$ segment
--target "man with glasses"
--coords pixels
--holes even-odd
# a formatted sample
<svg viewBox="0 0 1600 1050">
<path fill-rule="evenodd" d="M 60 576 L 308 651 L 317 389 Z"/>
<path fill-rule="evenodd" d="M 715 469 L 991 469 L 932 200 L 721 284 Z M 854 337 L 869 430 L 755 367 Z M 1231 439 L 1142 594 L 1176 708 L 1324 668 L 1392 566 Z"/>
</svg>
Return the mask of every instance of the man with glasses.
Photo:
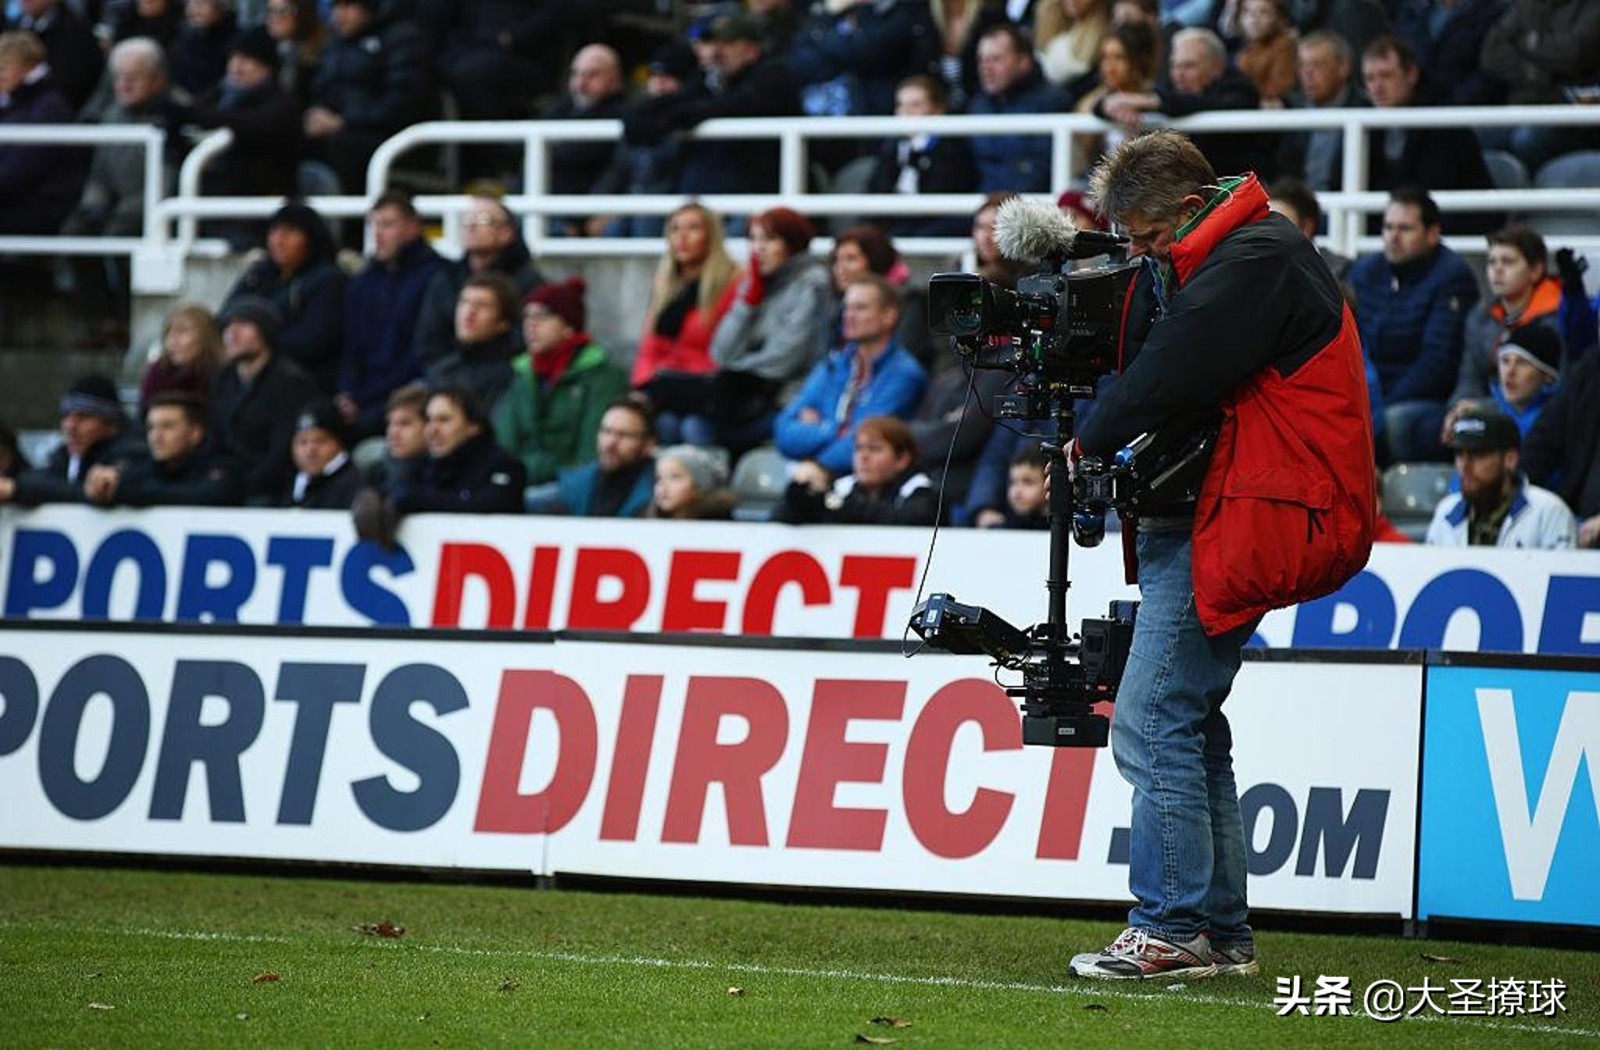
<svg viewBox="0 0 1600 1050">
<path fill-rule="evenodd" d="M 1108 459 L 1145 431 L 1177 437 L 1220 424 L 1200 494 L 1141 512 L 1133 535 L 1142 601 L 1112 725 L 1113 758 L 1133 789 L 1128 881 L 1135 900 L 1126 930 L 1105 949 L 1073 956 L 1068 968 L 1077 976 L 1110 979 L 1163 979 L 1257 973 L 1256 945 L 1248 919 L 1245 840 L 1231 761 L 1231 731 L 1222 707 L 1241 662 L 1241 651 L 1266 610 L 1332 592 L 1365 564 L 1374 526 L 1375 494 L 1371 432 L 1360 345 L 1340 288 L 1312 245 L 1289 221 L 1271 211 L 1256 175 L 1221 179 L 1188 137 L 1166 130 L 1125 141 L 1094 171 L 1093 188 L 1101 212 L 1125 229 L 1149 276 L 1137 285 L 1144 298 L 1121 375 L 1106 391 L 1070 451 Z"/>
<path fill-rule="evenodd" d="M 516 286 L 518 300 L 545 282 L 521 233 L 515 216 L 494 196 L 478 195 L 472 197 L 461 223 L 462 257 L 436 273 L 427 286 L 417 320 L 415 345 L 423 371 L 428 372 L 434 361 L 429 352 L 450 345 L 453 337 L 455 312 L 461 289 L 469 277 L 493 271 L 509 277 Z"/>
<path fill-rule="evenodd" d="M 561 472 L 554 498 L 528 507 L 531 512 L 567 514 L 589 517 L 637 517 L 642 515 L 653 497 L 655 437 L 654 422 L 648 408 L 635 400 L 619 400 L 609 406 L 602 417 L 595 444 L 596 456 L 593 462 Z"/>
</svg>

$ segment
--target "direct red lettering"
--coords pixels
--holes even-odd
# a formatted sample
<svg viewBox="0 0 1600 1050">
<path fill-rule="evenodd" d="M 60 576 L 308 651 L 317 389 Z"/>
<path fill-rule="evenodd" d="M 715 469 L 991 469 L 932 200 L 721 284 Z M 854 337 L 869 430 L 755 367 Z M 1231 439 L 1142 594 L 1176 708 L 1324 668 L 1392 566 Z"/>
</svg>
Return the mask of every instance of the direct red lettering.
<svg viewBox="0 0 1600 1050">
<path fill-rule="evenodd" d="M 663 842 L 698 843 L 708 789 L 713 782 L 722 784 L 730 842 L 736 845 L 768 845 L 768 837 L 761 778 L 780 759 L 788 737 L 788 710 L 778 689 L 764 680 L 749 678 L 690 677 L 663 827 Z M 717 735 L 723 717 L 732 715 L 742 718 L 749 728 L 744 739 L 736 743 L 718 744 Z"/>
<path fill-rule="evenodd" d="M 674 552 L 671 562 L 661 628 L 663 632 L 722 631 L 726 622 L 727 606 L 726 601 L 709 601 L 696 598 L 696 586 L 703 580 L 728 581 L 737 580 L 742 556 L 738 552 L 678 550 Z"/>
<path fill-rule="evenodd" d="M 964 812 L 952 812 L 945 807 L 945 784 L 954 735 L 964 722 L 977 722 L 982 730 L 985 751 L 1014 750 L 1021 746 L 1017 712 L 998 685 L 979 679 L 965 679 L 946 684 L 929 699 L 912 729 L 906 750 L 903 792 L 907 822 L 918 841 L 934 855 L 952 859 L 971 857 L 986 848 L 1000 832 L 1016 799 L 1009 793 L 982 788 L 976 791 L 971 805 Z"/>
<path fill-rule="evenodd" d="M 905 682 L 857 680 L 818 680 L 815 684 L 802 759 L 796 784 L 787 842 L 788 847 L 881 851 L 887 810 L 835 807 L 835 791 L 839 783 L 882 783 L 888 747 L 881 743 L 849 743 L 844 739 L 851 720 L 898 720 L 901 716 L 907 687 Z"/>
<path fill-rule="evenodd" d="M 577 553 L 567 625 L 568 629 L 630 630 L 643 614 L 650 598 L 650 580 L 648 566 L 639 555 L 629 550 L 617 548 L 582 548 Z M 601 581 L 614 578 L 620 585 L 620 594 L 614 600 L 606 601 L 599 598 Z"/>
<path fill-rule="evenodd" d="M 625 688 L 618 731 L 599 836 L 602 841 L 636 841 L 663 684 L 662 675 L 629 675 Z"/>
<path fill-rule="evenodd" d="M 479 798 L 474 830 L 493 833 L 554 833 L 566 825 L 578 811 L 589 792 L 596 765 L 598 731 L 592 704 L 581 686 L 572 679 L 549 671 L 509 670 L 503 673 Z M 519 786 L 533 715 L 539 708 L 551 712 L 559 729 L 559 751 L 551 780 L 539 793 L 520 794 Z"/>
<path fill-rule="evenodd" d="M 496 548 L 484 544 L 470 543 L 446 543 L 441 546 L 432 623 L 434 627 L 459 627 L 465 585 L 468 578 L 478 578 L 488 587 L 489 605 L 487 626 L 493 628 L 512 628 L 515 620 L 516 588 L 510 565 Z"/>
<path fill-rule="evenodd" d="M 523 628 L 530 630 L 548 630 L 551 626 L 551 617 L 554 601 L 555 584 L 560 562 L 561 548 L 540 546 L 534 549 L 529 578 L 527 605 L 524 613 Z"/>
<path fill-rule="evenodd" d="M 843 558 L 841 566 L 840 586 L 854 588 L 859 592 L 856 615 L 852 630 L 855 638 L 879 638 L 884 632 L 889 594 L 896 589 L 909 589 L 914 583 L 916 559 L 912 557 L 897 557 L 850 555 Z"/>
<path fill-rule="evenodd" d="M 1089 794 L 1097 749 L 1083 748 L 1055 748 L 1052 760 L 1045 796 L 1036 856 L 1041 859 L 1076 860 L 1079 856 Z"/>
<path fill-rule="evenodd" d="M 747 589 L 741 627 L 743 634 L 753 636 L 772 636 L 778 599 L 785 588 L 792 584 L 800 587 L 802 604 L 807 606 L 826 605 L 831 601 L 831 586 L 826 573 L 814 557 L 802 551 L 783 551 L 772 556 L 759 568 Z"/>
</svg>

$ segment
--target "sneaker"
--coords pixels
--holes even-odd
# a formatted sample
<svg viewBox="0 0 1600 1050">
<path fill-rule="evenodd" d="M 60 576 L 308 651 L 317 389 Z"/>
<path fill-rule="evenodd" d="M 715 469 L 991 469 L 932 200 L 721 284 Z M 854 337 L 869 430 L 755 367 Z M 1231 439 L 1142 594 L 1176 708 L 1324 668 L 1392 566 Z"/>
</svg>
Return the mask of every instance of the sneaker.
<svg viewBox="0 0 1600 1050">
<path fill-rule="evenodd" d="M 1129 927 L 1101 952 L 1077 954 L 1069 963 L 1069 972 L 1075 976 L 1102 979 L 1142 979 L 1175 977 L 1202 978 L 1213 976 L 1218 972 L 1207 938 L 1202 932 L 1189 942 L 1173 942 L 1157 936 L 1144 929 Z"/>
<path fill-rule="evenodd" d="M 1259 973 L 1259 966 L 1253 941 L 1243 941 L 1233 944 L 1220 946 L 1212 945 L 1210 949 L 1210 957 L 1219 976 L 1228 975 L 1250 976 Z"/>
</svg>

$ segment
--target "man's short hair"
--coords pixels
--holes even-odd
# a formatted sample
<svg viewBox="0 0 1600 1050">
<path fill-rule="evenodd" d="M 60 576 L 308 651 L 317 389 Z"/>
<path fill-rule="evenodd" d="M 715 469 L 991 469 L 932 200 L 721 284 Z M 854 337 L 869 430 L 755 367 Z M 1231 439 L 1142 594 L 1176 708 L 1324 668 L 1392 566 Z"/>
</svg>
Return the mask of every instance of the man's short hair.
<svg viewBox="0 0 1600 1050">
<path fill-rule="evenodd" d="M 504 274 L 494 271 L 488 271 L 470 276 L 463 284 L 462 291 L 474 288 L 488 289 L 494 296 L 499 307 L 501 319 L 513 324 L 519 316 L 521 293 L 513 280 Z"/>
<path fill-rule="evenodd" d="M 1308 33 L 1299 40 L 1299 50 L 1315 47 L 1324 47 L 1330 50 L 1336 59 L 1347 68 L 1352 65 L 1354 58 L 1349 41 L 1339 32 L 1327 29 L 1318 29 Z"/>
<path fill-rule="evenodd" d="M 1101 215 L 1116 221 L 1135 213 L 1150 219 L 1169 218 L 1177 215 L 1184 197 L 1194 194 L 1208 196 L 1218 179 L 1209 162 L 1188 136 L 1169 129 L 1161 129 L 1123 142 L 1097 165 L 1091 177 L 1091 192 Z"/>
<path fill-rule="evenodd" d="M 857 286 L 866 286 L 875 289 L 880 308 L 887 307 L 899 308 L 899 294 L 896 288 L 888 279 L 877 273 L 868 272 L 855 276 L 846 282 L 846 289 Z"/>
<path fill-rule="evenodd" d="M 1402 186 L 1391 190 L 1389 203 L 1417 207 L 1423 224 L 1425 228 L 1442 226 L 1442 213 L 1438 205 L 1426 190 L 1418 186 Z"/>
<path fill-rule="evenodd" d="M 1172 50 L 1176 50 L 1180 43 L 1193 40 L 1200 43 L 1215 65 L 1227 66 L 1228 54 L 1226 44 L 1218 34 L 1209 28 L 1201 27 L 1190 27 L 1181 30 L 1174 34 L 1171 42 Z"/>
<path fill-rule="evenodd" d="M 396 189 L 387 190 L 377 198 L 369 210 L 369 214 L 385 208 L 392 208 L 398 210 L 409 219 L 416 220 L 420 219 L 420 214 L 417 210 L 412 195 L 407 191 Z"/>
<path fill-rule="evenodd" d="M 1402 37 L 1386 33 L 1378 36 L 1368 43 L 1361 53 L 1363 61 L 1381 59 L 1392 54 L 1397 58 L 1402 70 L 1411 70 L 1417 67 L 1417 58 L 1415 50 L 1409 41 Z"/>
<path fill-rule="evenodd" d="M 1284 177 L 1274 181 L 1269 190 L 1269 198 L 1282 200 L 1294 210 L 1302 223 L 1320 224 L 1322 210 L 1316 194 L 1303 180 L 1292 177 Z"/>
<path fill-rule="evenodd" d="M 638 399 L 630 397 L 626 397 L 614 401 L 606 406 L 603 415 L 615 409 L 622 409 L 633 413 L 640 422 L 646 439 L 653 440 L 657 437 L 655 415 L 648 405 Z"/>
<path fill-rule="evenodd" d="M 486 428 L 489 424 L 488 414 L 481 399 L 467 387 L 451 382 L 430 387 L 427 392 L 427 403 L 436 398 L 444 398 L 454 403 L 468 422 Z"/>
<path fill-rule="evenodd" d="M 1030 444 L 1019 449 L 1012 457 L 1009 463 L 1010 467 L 1024 466 L 1036 468 L 1042 472 L 1047 470 L 1049 461 L 1046 453 L 1036 445 Z"/>
<path fill-rule="evenodd" d="M 888 415 L 880 415 L 866 418 L 856 425 L 856 436 L 866 435 L 874 436 L 886 442 L 896 454 L 909 454 L 914 461 L 917 457 L 918 451 L 913 434 L 908 424 L 897 417 Z"/>
<path fill-rule="evenodd" d="M 1518 252 L 1530 266 L 1536 266 L 1548 273 L 1548 252 L 1546 243 L 1540 234 L 1530 226 L 1518 223 L 1505 226 L 1486 235 L 1486 242 L 1489 247 L 1501 246 L 1509 247 Z"/>
<path fill-rule="evenodd" d="M 177 408 L 191 426 L 206 426 L 206 408 L 201 398 L 191 391 L 183 390 L 165 390 L 152 395 L 146 407 L 145 415 L 147 420 L 152 411 L 158 408 Z"/>
<path fill-rule="evenodd" d="M 125 39 L 115 45 L 108 54 L 107 66 L 114 70 L 119 62 L 128 59 L 136 60 L 152 72 L 164 77 L 167 72 L 167 61 L 165 52 L 158 42 L 148 37 L 139 36 Z"/>
<path fill-rule="evenodd" d="M 431 391 L 426 385 L 419 383 L 412 383 L 400 387 L 391 392 L 385 404 L 385 415 L 398 409 L 408 408 L 425 417 L 426 404 Z"/>
<path fill-rule="evenodd" d="M 1003 35 L 1007 38 L 1014 52 L 1031 60 L 1035 52 L 1031 36 L 1025 28 L 1009 21 L 1003 21 L 995 24 L 983 30 L 979 38 L 980 41 Z"/>
<path fill-rule="evenodd" d="M 940 79 L 927 74 L 917 73 L 906 77 L 899 81 L 896 89 L 915 88 L 921 90 L 926 96 L 933 107 L 943 110 L 948 107 L 949 95 L 948 90 Z"/>
</svg>

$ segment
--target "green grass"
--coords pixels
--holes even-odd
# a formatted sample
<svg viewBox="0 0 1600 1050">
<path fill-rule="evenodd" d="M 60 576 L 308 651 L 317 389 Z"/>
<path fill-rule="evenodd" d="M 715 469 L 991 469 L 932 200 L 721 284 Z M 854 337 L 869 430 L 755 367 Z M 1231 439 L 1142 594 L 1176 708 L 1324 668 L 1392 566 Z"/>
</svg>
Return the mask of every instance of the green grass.
<svg viewBox="0 0 1600 1050">
<path fill-rule="evenodd" d="M 1063 975 L 1068 954 L 1103 944 L 1118 931 L 1115 925 L 1039 918 L 471 886 L 47 867 L 0 867 L 0 1047 L 437 1046 L 668 1047 L 848 1047 L 864 1036 L 905 1048 L 1172 1046 L 1192 1050 L 1270 1047 L 1600 1047 L 1600 953 L 1262 931 L 1263 975 L 1196 982 L 1176 989 L 1071 981 Z M 1563 979 L 1567 1010 L 1554 1017 L 1438 1018 L 1383 1024 L 1359 1014 L 1359 990 L 1380 977 L 1414 987 L 1426 977 L 1443 986 L 1453 978 Z M 1319 974 L 1349 976 L 1358 992 L 1355 1017 L 1278 1017 L 1273 1003 L 1278 976 L 1300 975 L 1308 988 Z M 405 927 L 404 936 L 384 939 L 352 928 L 387 921 Z M 874 1017 L 911 1021 L 909 1028 L 874 1024 Z"/>
</svg>

